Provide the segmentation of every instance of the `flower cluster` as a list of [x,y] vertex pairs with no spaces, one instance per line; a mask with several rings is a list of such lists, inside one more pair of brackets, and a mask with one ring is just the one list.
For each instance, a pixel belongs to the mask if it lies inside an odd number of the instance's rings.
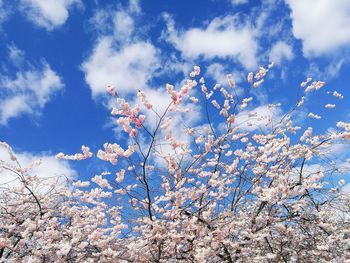
[[[227,84],[216,84],[212,87],[201,75],[201,70],[197,65],[178,90],[171,84],[166,85],[170,103],[163,112],[157,112],[142,90],[137,95],[144,107],[130,105],[122,98],[116,98],[118,106],[111,111],[117,123],[126,132],[119,143],[105,143],[97,153],[97,157],[112,164],[104,167],[105,171],[84,179],[59,185],[56,178],[44,179],[30,174],[29,167],[21,167],[17,158],[7,143],[0,143],[10,158],[0,161],[0,173],[11,173],[17,180],[0,186],[0,261],[9,262],[346,262],[350,257],[350,197],[342,190],[347,187],[346,175],[350,170],[350,161],[343,161],[332,156],[337,145],[348,143],[350,139],[350,122],[338,121],[336,127],[323,133],[314,127],[305,127],[298,118],[295,126],[295,119],[305,115],[296,114],[307,98],[326,84],[309,78],[300,84],[306,91],[292,109],[279,114],[263,116],[258,108],[248,107],[256,101],[251,89],[263,85],[264,78],[271,68],[272,63],[266,68],[260,67],[257,72],[248,74],[244,99],[238,96],[236,84],[229,74]],[[93,156],[89,148],[83,145],[81,153],[71,155],[57,154],[58,158],[69,160],[82,160]],[[286,110],[278,102],[260,107],[269,112]],[[145,117],[155,113],[155,125],[148,124]],[[115,87],[109,87],[107,92],[116,97]],[[308,117],[320,119],[319,115],[309,112]],[[344,96],[337,92],[333,96],[340,99]],[[326,104],[325,108],[334,108],[335,104]],[[196,91],[197,81],[201,84]]]
[[109,161],[111,164],[116,165],[119,157],[123,157],[128,158],[135,152],[136,148],[134,145],[130,146],[129,146],[127,150],[122,149],[119,145],[115,143],[113,144],[106,143],[103,145],[104,149],[105,150],[99,150],[97,154],[98,158],[105,161]]
[[92,157],[92,152],[90,152],[90,148],[86,146],[82,145],[84,146],[81,147],[82,153],[77,153],[73,155],[66,155],[63,153],[62,152],[57,154],[56,157],[56,158],[60,159],[71,160],[82,160],[87,159]]
[[[118,98],[117,100],[118,106],[119,104],[120,109],[113,108],[111,114],[119,116],[119,117],[116,122],[124,129],[124,131],[128,133],[131,137],[135,137],[137,134],[137,129],[141,128],[144,121],[146,117],[145,115],[139,114],[140,110],[140,108],[137,104],[135,107],[131,108],[127,102],[126,103],[124,99]],[[149,103],[146,100],[145,103]],[[146,104],[149,105],[151,104]]]

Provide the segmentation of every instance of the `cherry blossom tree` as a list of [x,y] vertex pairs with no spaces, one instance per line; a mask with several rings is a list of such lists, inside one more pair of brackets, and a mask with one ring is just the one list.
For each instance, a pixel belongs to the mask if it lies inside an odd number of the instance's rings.
[[[338,144],[348,143],[350,136],[350,123],[339,121],[336,126],[319,135],[313,127],[304,127],[298,116],[308,98],[322,89],[326,83],[309,78],[300,84],[303,94],[289,111],[283,111],[278,103],[255,109],[251,107],[253,95],[244,98],[232,75],[227,75],[227,83],[209,88],[197,65],[178,89],[169,83],[165,86],[170,102],[159,110],[145,91],[139,91],[133,104],[118,96],[118,90],[110,85],[107,90],[116,106],[111,113],[127,138],[117,143],[106,142],[95,155],[111,167],[86,181],[70,181],[63,178],[41,178],[30,172],[33,166],[22,167],[11,148],[5,142],[1,145],[7,151],[11,161],[0,163],[3,173],[12,173],[14,180],[0,186],[0,259],[4,262],[350,262],[350,198],[341,188],[346,182],[338,176],[349,172],[349,163],[331,158],[332,149]],[[272,65],[247,75],[245,94],[260,87]],[[82,146],[82,153],[70,155],[57,154],[57,158],[69,160],[83,160],[94,156],[88,146]],[[305,118],[321,119],[319,114],[309,112]],[[343,96],[338,92],[329,95],[341,100]],[[325,109],[333,109],[336,104],[326,104]],[[267,114],[261,114],[263,108]]]

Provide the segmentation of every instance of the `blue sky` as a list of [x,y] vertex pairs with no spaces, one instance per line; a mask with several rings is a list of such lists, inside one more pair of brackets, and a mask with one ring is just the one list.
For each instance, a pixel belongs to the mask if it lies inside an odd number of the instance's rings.
[[[105,90],[108,85],[114,85],[120,95],[133,100],[138,89],[145,90],[153,94],[154,102],[161,102],[161,95],[166,83],[179,84],[189,73],[194,65],[200,65],[209,83],[224,82],[227,74],[233,74],[243,95],[248,95],[243,87],[248,72],[257,70],[259,66],[266,66],[271,60],[276,64],[259,90],[253,92],[254,101],[250,107],[261,109],[268,103],[282,102],[281,111],[285,111],[296,102],[300,93],[300,83],[309,76],[327,83],[323,89],[309,100],[306,106],[305,115],[309,112],[322,115],[321,121],[300,116],[304,126],[312,125],[323,131],[334,125],[338,120],[349,121],[350,115],[349,101],[350,65],[350,2],[341,0],[306,0],[264,1],[230,0],[186,1],[182,0],[124,1],[37,0],[0,0],[0,140],[8,142],[18,153],[30,160],[36,157],[51,156],[59,152],[72,153],[80,151],[80,145],[89,145],[95,152],[105,142],[112,142],[121,138],[120,131],[111,124],[109,103]],[[331,94],[336,90],[345,96],[341,102]],[[324,109],[327,103],[337,104],[334,109]],[[60,165],[55,163],[54,167],[53,172],[59,171]],[[64,162],[67,173],[71,166]],[[75,169],[81,169],[74,163]]]

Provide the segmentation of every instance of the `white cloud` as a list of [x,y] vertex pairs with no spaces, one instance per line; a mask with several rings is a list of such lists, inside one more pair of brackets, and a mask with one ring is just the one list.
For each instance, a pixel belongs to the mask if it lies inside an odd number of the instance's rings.
[[262,105],[251,110],[245,110],[238,113],[236,117],[235,123],[241,130],[248,131],[253,131],[259,129],[266,130],[267,128],[271,128],[271,120],[273,124],[277,122],[282,118],[282,110],[278,107],[269,107],[269,105]]
[[[34,154],[26,152],[15,152],[15,156],[17,157],[18,161],[23,168],[28,167],[34,167],[29,170],[30,175],[35,175],[41,178],[47,178],[63,176],[69,179],[73,179],[77,176],[77,172],[71,168],[68,162],[66,161],[57,160],[54,156],[43,154]],[[12,186],[15,182],[14,179],[16,179],[13,174],[3,169],[0,173],[0,185],[9,183],[11,182]],[[6,163],[16,166],[14,162],[10,160],[10,158],[6,150],[2,147],[0,147],[0,160]],[[40,161],[41,160],[41,165],[32,165],[36,162]],[[60,181],[63,182],[63,177]]]
[[239,24],[236,18],[232,16],[227,16],[223,18],[216,18],[212,20],[206,28],[192,28],[182,32],[175,29],[174,23],[169,15],[164,15],[167,25],[167,32],[162,36],[169,42],[173,44],[175,48],[179,50],[184,58],[192,60],[202,56],[204,59],[225,58],[237,60],[245,67],[250,69],[255,67],[257,64],[256,59],[257,45],[255,37],[255,30],[246,24]]
[[184,61],[176,58],[175,54],[172,55],[174,56],[163,62],[162,60],[162,67],[159,75],[165,74],[167,76],[173,76],[177,74],[177,73],[181,73],[184,78],[188,78],[188,77],[190,73],[193,69],[193,63],[188,61]]
[[330,152],[326,155],[329,159],[338,160],[338,161],[344,159],[344,157],[349,156],[349,150],[348,152],[349,144],[345,143],[341,141],[336,141],[332,143],[329,149],[326,149]]
[[[145,93],[147,97],[147,100],[153,105],[153,109],[159,114],[163,114],[163,113],[171,102],[171,96],[167,93],[166,88],[165,86],[157,89],[152,88],[154,89],[149,88],[144,90]],[[137,103],[141,105],[142,104],[139,100]]]
[[114,37],[114,39],[122,43],[129,42],[131,41],[134,35],[135,27],[135,21],[141,13],[141,8],[138,0],[129,0],[128,6],[124,7],[120,6],[116,9],[110,8],[101,8],[96,10],[94,14],[89,20],[89,28],[97,32],[101,36],[107,36],[109,35]]
[[[42,68],[34,68],[31,64],[28,70],[19,69],[14,78],[9,77],[4,75],[0,75],[0,93],[1,97],[0,102],[0,124],[6,125],[9,119],[14,118],[26,113],[28,114],[33,113],[39,113],[51,99],[57,91],[62,90],[64,86],[59,75],[51,69],[49,64],[43,61]],[[25,63],[24,53],[16,48],[14,46],[10,51],[9,57],[13,59],[12,64],[17,65],[21,61],[21,64]]]
[[248,3],[248,0],[231,0],[231,4],[235,6],[238,5],[244,4]]
[[57,91],[63,88],[63,85],[60,78],[50,67],[47,63],[44,63],[41,70],[35,69],[24,71],[17,72],[15,79],[11,79],[6,77],[2,78],[1,83],[2,88],[6,88],[12,92],[17,92],[15,93],[20,94],[23,92],[28,95],[33,95],[36,101],[32,103],[34,103],[42,109],[49,100],[50,100],[52,95]]
[[[319,172],[325,173],[327,172],[325,168],[322,164],[305,164],[303,165],[302,174],[303,178],[306,178],[315,174]],[[300,174],[301,168],[302,167],[298,166],[293,169],[292,168],[288,174],[288,180],[296,182],[299,181]]]
[[342,0],[306,0],[302,1],[296,0],[286,0],[292,10],[291,15],[293,26],[293,33],[295,37],[302,40],[303,44],[303,52],[306,57],[313,57],[337,52],[342,48],[347,47],[350,43],[350,2]]
[[9,58],[14,65],[17,66],[21,66],[21,65],[24,61],[24,52],[16,47],[17,46],[12,45],[8,45]]
[[[135,24],[141,13],[141,9],[138,0],[130,0],[126,7],[119,6],[116,10],[98,10],[90,21],[93,27],[98,33],[98,37],[94,47],[89,57],[82,63],[81,68],[85,75],[85,80],[91,90],[93,98],[106,93],[106,88],[109,84],[115,86],[118,94],[123,96],[134,93],[138,90],[147,88],[157,69],[160,69],[160,60],[158,50],[154,47],[150,41],[146,40],[140,36]],[[105,26],[109,24],[113,26]]]
[[14,118],[26,113],[32,113],[32,110],[28,102],[31,99],[27,96],[23,95],[15,95],[17,96],[10,97],[5,99],[1,101],[0,110],[0,123],[4,125],[5,124],[7,124],[8,120],[12,118]]
[[207,67],[207,75],[208,75],[215,80],[218,84],[222,84],[222,85],[226,84],[227,80],[227,72],[225,72],[224,66],[220,64],[216,63],[214,63]]
[[4,7],[4,1],[2,0],[0,0],[0,24],[4,22],[7,18],[9,14],[9,10]]
[[115,13],[114,20],[114,33],[116,38],[121,42],[129,40],[133,32],[134,28],[134,22],[130,15],[126,12],[122,11],[119,11]]
[[287,60],[288,61],[293,59],[294,55],[292,49],[286,42],[280,41],[279,41],[273,46],[269,54],[269,58],[270,62],[273,62],[279,65],[280,65],[283,60]]
[[321,66],[316,63],[310,63],[309,72],[309,74],[313,76],[314,78],[325,79],[331,79],[338,76],[339,72],[346,60],[343,56],[343,58],[338,58],[340,57],[336,56],[329,61],[327,61],[327,65],[323,66],[324,67]]
[[208,66],[206,70],[207,75],[214,79],[216,82],[222,85],[226,85],[227,83],[227,76],[228,74],[232,74],[235,81],[238,82],[242,81],[242,75],[238,72],[233,72],[226,70],[222,64],[217,63],[213,63]]
[[20,7],[21,11],[25,14],[25,16],[35,24],[48,30],[52,30],[57,27],[62,26],[67,20],[69,16],[69,11],[73,6],[81,4],[80,0],[20,0]]
[[[349,145],[346,141],[338,140],[333,140],[329,147],[327,149],[326,153],[324,153],[329,161],[330,160],[338,162],[344,162],[343,166],[347,166],[346,162],[343,161],[350,157],[349,146]],[[331,134],[336,132],[336,128],[335,130],[334,127],[329,127],[327,130],[327,134]]]
[[129,4],[128,9],[130,13],[139,14],[140,14],[142,10],[141,9],[140,5],[139,0],[129,0]]
[[101,37],[98,41],[91,55],[82,65],[82,69],[85,74],[85,79],[91,90],[93,96],[105,93],[106,87],[109,85],[115,85],[119,93],[124,94],[137,91],[139,89],[143,89],[147,86],[147,82],[152,78],[152,74],[158,66],[157,52],[154,46],[147,42],[136,42],[120,47],[113,46],[113,37]]
[[345,185],[341,188],[342,192],[347,193],[345,194],[350,194],[350,183],[349,183]]
[[110,25],[113,25],[113,21],[110,21],[112,16],[112,13],[110,9],[99,9],[97,10],[96,10],[93,16],[88,20],[89,22],[89,30],[97,31],[98,33],[102,34],[108,31],[112,28],[114,28]]

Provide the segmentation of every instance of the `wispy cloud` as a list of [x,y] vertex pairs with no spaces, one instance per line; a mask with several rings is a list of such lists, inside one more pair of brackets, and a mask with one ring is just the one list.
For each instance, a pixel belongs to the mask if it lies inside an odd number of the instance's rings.
[[273,62],[279,65],[285,60],[287,61],[292,60],[294,56],[293,51],[293,50],[290,45],[283,41],[278,41],[278,42],[274,44],[269,54],[269,61]]
[[40,67],[35,67],[28,62],[24,56],[24,52],[13,46],[9,46],[9,55],[10,61],[17,69],[14,77],[9,76],[4,74],[0,74],[0,92],[1,96],[0,103],[0,124],[6,125],[10,118],[18,117],[24,114],[38,114],[57,92],[63,89],[64,85],[60,77],[56,72],[52,70],[49,64],[43,60]]
[[[71,167],[67,161],[61,161],[57,159],[52,155],[44,154],[35,154],[27,152],[18,152],[18,151],[13,153],[16,155],[18,161],[24,169],[25,168],[30,167],[30,173],[32,176],[36,176],[40,178],[56,178],[61,182],[63,183],[64,178],[73,179],[77,177],[77,172]],[[3,187],[6,185],[14,185],[18,183],[14,174],[3,169],[0,173],[0,186]],[[3,147],[0,147],[0,160],[6,163],[16,166],[16,163],[12,162],[7,152]],[[40,161],[40,165],[36,164]]]
[[67,20],[69,16],[69,12],[73,7],[78,5],[82,5],[81,0],[20,0],[19,8],[25,15],[27,19],[28,19],[36,25],[44,28],[47,30],[52,30],[63,25]]
[[312,0],[306,0],[302,1],[294,0],[286,0],[291,9],[291,15],[293,26],[293,33],[295,37],[302,40],[303,46],[303,52],[306,57],[314,57],[322,55],[336,53],[347,47],[350,43],[350,1],[336,0],[331,1],[325,0],[320,0],[316,2]]
[[250,69],[256,67],[257,63],[256,59],[257,45],[256,37],[255,36],[256,32],[249,24],[239,23],[237,18],[233,16],[227,16],[223,18],[214,18],[206,27],[200,28],[192,28],[185,30],[179,30],[175,28],[175,23],[169,14],[165,14],[164,17],[167,24],[167,30],[163,35],[164,38],[178,50],[179,50],[184,58],[193,60],[202,57],[207,60],[216,58],[229,59],[240,62],[244,67]]
[[242,111],[237,114],[235,123],[239,126],[241,130],[246,131],[252,131],[261,129],[262,130],[267,130],[271,128],[271,125],[281,120],[283,112],[282,112],[281,108],[277,107],[271,107],[268,105],[262,105],[257,107],[250,110],[246,110]]
[[[157,50],[153,44],[147,40],[141,40],[135,32],[134,18],[138,16],[141,11],[138,1],[130,1],[128,6],[125,8],[120,7],[113,11],[97,10],[92,20],[94,23],[93,27],[97,30],[98,36],[96,43],[89,57],[82,63],[81,68],[85,75],[85,79],[91,90],[93,97],[103,94],[108,85],[115,85],[119,93],[124,94],[133,93],[139,89],[143,89],[148,86],[148,82],[160,64]],[[106,28],[105,21],[113,21],[113,28]]]

